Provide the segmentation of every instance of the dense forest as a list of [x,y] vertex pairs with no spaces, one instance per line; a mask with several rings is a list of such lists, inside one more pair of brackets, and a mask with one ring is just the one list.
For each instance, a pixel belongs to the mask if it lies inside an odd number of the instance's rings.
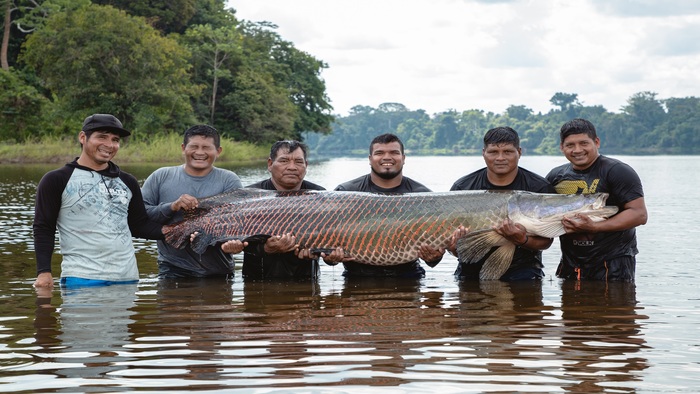
[[577,93],[553,92],[551,111],[539,114],[524,105],[512,105],[499,114],[476,109],[429,114],[420,109],[410,109],[399,103],[385,103],[376,108],[357,104],[347,116],[334,115],[321,72],[329,66],[280,37],[273,23],[238,20],[233,9],[225,9],[225,0],[0,0],[2,23],[0,55],[0,141],[22,143],[46,136],[74,135],[86,114],[104,112],[116,114],[134,134],[132,138],[148,141],[164,133],[179,133],[193,123],[208,123],[219,129],[226,138],[265,145],[280,139],[304,139],[317,157],[367,153],[368,142],[379,133],[394,132],[400,136],[409,150],[417,154],[467,154],[480,152],[483,133],[491,127],[509,125],[519,132],[524,150],[530,154],[558,154],[558,129],[568,118],[587,117],[597,126],[605,153],[628,154],[700,154],[700,99],[693,97],[659,99],[655,92],[638,92],[614,113],[599,105],[581,105]]
[[483,135],[488,129],[499,126],[510,126],[517,130],[520,136],[522,149],[529,154],[559,154],[559,129],[564,122],[575,117],[584,117],[595,124],[601,141],[603,152],[610,154],[700,154],[700,99],[695,97],[660,99],[652,92],[640,92],[629,98],[619,113],[610,112],[601,106],[585,106],[579,103],[578,94],[557,92],[550,99],[553,109],[545,114],[537,113],[523,105],[510,105],[502,115],[475,109],[460,112],[452,110],[430,115],[421,110],[410,110],[400,103],[385,103],[376,108],[355,105],[349,116],[338,118],[333,126],[333,134],[324,136],[310,133],[303,134],[317,156],[326,157],[345,154],[349,151],[362,155],[368,154],[368,145],[373,137],[384,132],[394,132],[401,137],[406,149],[418,154],[479,154],[483,145]]
[[321,73],[327,64],[298,49],[275,32],[276,26],[265,22],[255,23],[236,20],[235,10],[225,9],[225,0],[0,0],[0,13],[3,17],[2,44],[0,51],[0,141],[21,142],[43,136],[74,135],[86,115],[99,112],[115,114],[134,133],[132,138],[148,139],[160,133],[180,132],[195,122],[212,124],[228,138],[264,144],[281,139],[300,138],[303,132],[329,133],[334,118]]

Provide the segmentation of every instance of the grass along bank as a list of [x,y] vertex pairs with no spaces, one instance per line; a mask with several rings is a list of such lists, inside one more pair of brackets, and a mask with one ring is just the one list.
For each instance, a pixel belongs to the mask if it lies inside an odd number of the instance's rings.
[[[69,162],[79,155],[81,150],[77,136],[71,138],[63,137],[44,137],[40,139],[20,144],[9,142],[0,142],[0,164],[61,163]],[[151,163],[181,163],[182,151],[181,153],[182,135],[173,133],[155,136],[148,142],[141,140],[127,140],[123,142],[114,160],[118,164]],[[259,146],[251,143],[234,141],[222,138],[221,143],[223,151],[217,162],[234,163],[255,163],[265,161],[269,154],[269,146]]]

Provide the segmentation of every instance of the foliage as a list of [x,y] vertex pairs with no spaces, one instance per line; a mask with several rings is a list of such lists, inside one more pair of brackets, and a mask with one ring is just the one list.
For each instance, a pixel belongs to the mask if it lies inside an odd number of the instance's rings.
[[[31,35],[26,42],[26,50],[23,59],[34,68],[49,90],[54,93],[57,101],[66,112],[81,118],[90,113],[112,113],[135,131],[152,135],[156,130],[180,129],[194,120],[188,98],[199,92],[189,81],[187,57],[188,53],[174,40],[160,36],[157,31],[145,24],[141,18],[132,17],[114,8],[91,5],[74,11],[55,14],[46,21],[46,26]],[[94,20],[100,20],[99,29],[94,29]]]
[[552,104],[559,107],[546,114],[536,114],[530,109],[521,105],[510,105],[503,114],[485,113],[481,110],[473,109],[461,112],[450,110],[429,116],[422,110],[412,111],[399,103],[385,103],[376,108],[365,106],[354,106],[347,117],[339,117],[333,127],[333,133],[327,136],[305,137],[315,156],[326,157],[342,155],[365,154],[369,143],[376,135],[387,132],[397,133],[407,149],[419,154],[479,154],[483,146],[483,135],[488,129],[499,126],[511,126],[519,132],[522,149],[529,154],[559,155],[559,129],[564,122],[575,117],[586,118],[596,125],[603,152],[610,154],[700,154],[700,98],[690,97],[659,100],[654,92],[640,92],[630,97],[620,113],[610,113],[601,105],[583,106],[578,101],[578,95],[558,92],[551,98]]
[[0,140],[13,141],[23,141],[27,138],[33,135],[37,135],[42,133],[42,121],[40,115],[42,112],[42,108],[46,105],[48,100],[38,92],[38,90],[22,79],[20,74],[16,73],[11,70],[7,71],[0,69],[0,84],[3,88],[0,92]]
[[4,92],[3,98],[8,106],[5,116],[28,110],[30,103],[8,99],[13,94],[38,95],[30,111],[33,117],[24,117],[20,129],[11,135],[0,134],[0,140],[16,139],[21,142],[28,136],[22,130],[43,130],[46,135],[72,134],[85,115],[95,112],[112,113],[121,119],[126,127],[134,131],[134,140],[154,138],[160,131],[179,131],[194,123],[211,123],[225,135],[265,145],[279,139],[301,138],[303,132],[329,133],[333,119],[324,81],[319,77],[326,64],[297,49],[275,32],[276,26],[268,23],[240,23],[235,17],[235,10],[225,10],[225,0],[3,0],[1,13],[10,19],[2,33],[3,69],[13,74],[12,91]]

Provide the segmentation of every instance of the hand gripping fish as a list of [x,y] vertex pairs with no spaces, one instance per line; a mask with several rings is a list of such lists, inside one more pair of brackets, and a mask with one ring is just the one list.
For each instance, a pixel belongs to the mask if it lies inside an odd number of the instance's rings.
[[301,247],[317,252],[328,252],[339,247],[357,261],[365,264],[389,266],[417,260],[420,245],[425,244],[438,248],[447,248],[456,229],[461,225],[469,229],[469,233],[457,242],[458,260],[466,262],[478,262],[494,248],[480,271],[480,278],[484,280],[498,279],[509,267],[516,246],[492,229],[508,218],[526,228],[527,234],[553,238],[566,233],[561,222],[563,217],[580,213],[599,221],[616,214],[618,207],[606,206],[607,193],[580,195],[542,194],[517,191],[462,191],[398,194],[380,194],[357,192],[312,191],[282,192],[245,188],[199,200],[199,208],[185,215],[185,220],[164,227],[165,241],[181,249],[188,243],[192,233],[199,232],[191,246],[195,252],[202,253],[207,246],[233,239],[263,243],[269,236],[293,233]]

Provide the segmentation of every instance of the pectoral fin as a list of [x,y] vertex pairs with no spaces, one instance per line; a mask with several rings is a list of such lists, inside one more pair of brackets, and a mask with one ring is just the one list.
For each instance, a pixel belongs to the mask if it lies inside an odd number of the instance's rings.
[[497,280],[506,272],[511,265],[515,249],[514,245],[510,243],[499,247],[487,258],[480,271],[480,280]]
[[[495,231],[490,230],[488,231],[470,233],[466,236],[458,240],[457,245],[458,260],[462,263],[467,264],[476,264],[488,255],[480,271],[480,280],[490,280],[499,279],[511,264],[515,246]],[[498,248],[489,254],[494,247]]]

